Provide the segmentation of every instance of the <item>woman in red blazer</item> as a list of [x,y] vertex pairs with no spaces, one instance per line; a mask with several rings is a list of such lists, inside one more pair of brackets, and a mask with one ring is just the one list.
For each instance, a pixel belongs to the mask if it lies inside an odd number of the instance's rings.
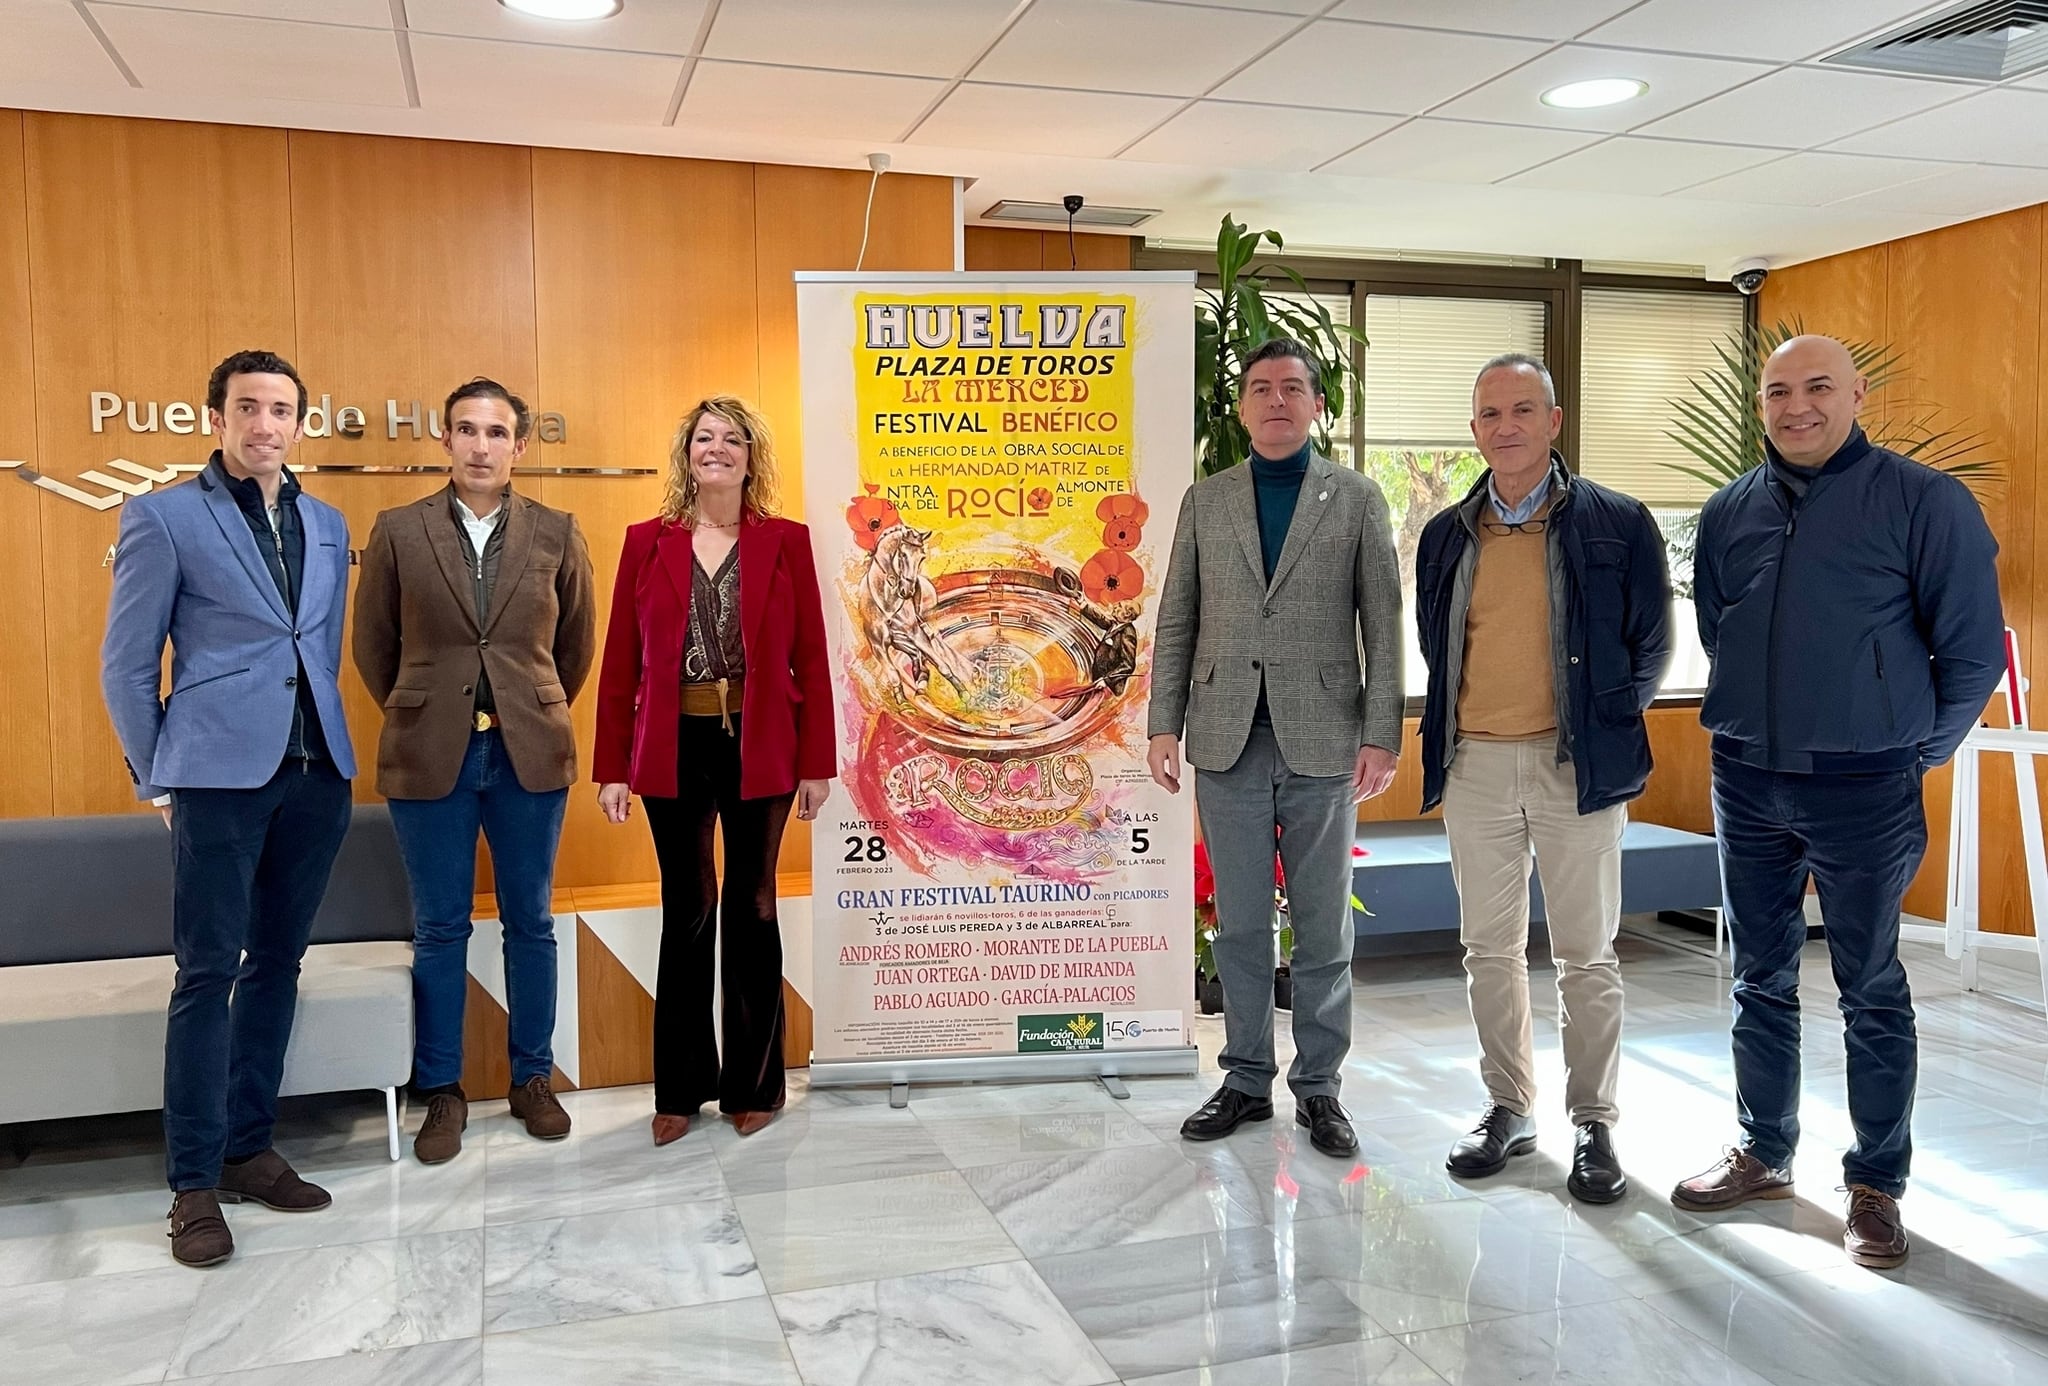
[[[779,845],[792,804],[799,819],[814,819],[835,774],[835,737],[820,594],[806,526],[777,516],[777,476],[772,437],[765,422],[744,400],[720,394],[692,408],[675,436],[662,514],[627,529],[600,674],[594,767],[601,806],[612,823],[626,822],[634,793],[644,801],[662,875],[662,933],[654,1020],[655,1144],[680,1139],[703,1103],[715,1099],[743,1137],[761,1129],[784,1104],[782,960],[774,881]],[[722,919],[722,1057],[712,1022],[714,922]],[[723,826],[725,878],[721,891],[713,858],[714,823]]]

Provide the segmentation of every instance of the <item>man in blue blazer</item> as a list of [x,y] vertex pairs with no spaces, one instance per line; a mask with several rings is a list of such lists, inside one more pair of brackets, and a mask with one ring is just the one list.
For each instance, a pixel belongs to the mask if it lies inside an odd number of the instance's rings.
[[[298,1176],[270,1144],[279,1087],[295,1012],[300,961],[350,818],[354,760],[337,685],[348,573],[348,531],[340,512],[303,493],[284,463],[304,430],[307,392],[290,364],[270,352],[248,351],[222,361],[209,380],[207,408],[221,446],[194,480],[131,500],[123,509],[102,658],[102,691],[139,797],[157,803],[175,840],[173,945],[178,966],[167,1022],[164,1113],[173,1256],[185,1265],[213,1265],[233,1253],[220,1202],[254,1201],[284,1212],[325,1208],[331,1196]],[[165,640],[173,646],[170,693],[162,695],[160,668]]]

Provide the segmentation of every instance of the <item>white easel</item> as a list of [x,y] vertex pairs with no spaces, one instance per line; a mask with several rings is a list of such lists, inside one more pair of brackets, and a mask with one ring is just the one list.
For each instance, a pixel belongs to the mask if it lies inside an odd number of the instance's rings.
[[[2044,851],[2043,828],[2038,795],[2035,756],[2048,755],[2048,731],[2032,729],[2028,720],[2026,690],[2016,634],[2009,626],[2005,633],[2007,669],[2002,685],[2011,727],[1998,729],[1980,724],[1970,732],[1954,757],[1949,843],[1949,875],[1944,926],[1901,925],[1901,937],[1943,944],[1948,957],[1959,960],[1965,989],[1978,990],[1977,950],[2004,949],[2034,952],[2041,961],[2043,1002],[2048,1008],[2048,878],[2048,851]],[[1981,756],[1987,752],[2013,755],[2019,814],[2034,929],[2033,936],[1986,932],[1980,928]]]

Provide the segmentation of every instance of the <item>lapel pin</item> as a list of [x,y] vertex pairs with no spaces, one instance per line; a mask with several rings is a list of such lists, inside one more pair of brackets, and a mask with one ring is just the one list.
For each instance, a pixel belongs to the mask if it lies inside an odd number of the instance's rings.
[[1319,492],[1317,499],[1320,501],[1326,500],[1328,495],[1328,491]]

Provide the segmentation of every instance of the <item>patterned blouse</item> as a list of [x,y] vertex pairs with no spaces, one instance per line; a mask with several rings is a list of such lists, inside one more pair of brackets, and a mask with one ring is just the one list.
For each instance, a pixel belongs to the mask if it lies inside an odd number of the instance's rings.
[[[705,683],[741,677],[745,669],[739,612],[739,590],[738,545],[733,545],[714,576],[707,576],[701,561],[693,558],[691,612],[681,668],[682,683]],[[713,632],[716,639],[706,640],[705,631]]]

